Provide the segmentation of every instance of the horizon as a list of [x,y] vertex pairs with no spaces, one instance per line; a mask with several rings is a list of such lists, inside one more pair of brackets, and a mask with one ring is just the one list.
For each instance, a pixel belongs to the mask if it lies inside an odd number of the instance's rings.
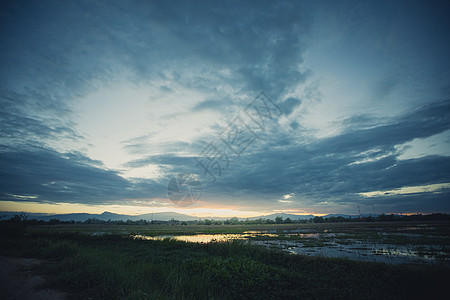
[[128,3],[121,1],[100,1],[90,4],[51,1],[43,3],[23,0],[1,3],[0,39],[0,211],[24,211],[38,213],[100,213],[104,211],[132,215],[162,212],[174,212],[201,217],[247,217],[277,213],[323,216],[329,214],[411,214],[450,213],[450,39],[449,3],[440,2],[431,4],[420,1],[381,1],[364,3],[354,0],[337,3],[333,1],[240,2],[200,1],[188,4],[183,1]]
[[[200,219],[209,219],[213,220],[216,218],[221,219],[232,218],[247,219],[262,218],[270,216],[281,216],[285,215],[289,216],[310,217],[319,217],[344,216],[353,217],[382,216],[394,215],[399,216],[423,216],[440,214],[443,215],[449,215],[446,213],[440,213],[436,212],[432,213],[419,213],[421,212],[413,213],[372,213],[350,214],[306,214],[284,213],[275,213],[258,215],[248,216],[199,216],[191,214],[179,213],[171,211],[156,212],[137,214],[124,214],[116,213],[108,211],[104,211],[101,213],[47,213],[49,212],[41,213],[35,213],[23,211],[0,211],[0,213],[11,213],[35,215],[40,215],[49,217],[54,216],[77,215],[94,215],[101,216],[105,214],[115,215],[120,216],[137,217],[142,216],[166,214],[169,215],[180,215],[188,217],[192,217]],[[0,216],[0,220],[3,216]]]
[[199,218],[205,218],[203,219],[213,218],[222,218],[220,219],[237,217],[243,219],[262,217],[272,215],[287,215],[323,217],[338,215],[351,216],[369,216],[393,215],[410,216],[419,215],[448,214],[446,213],[435,212],[427,213],[416,212],[412,213],[402,213],[404,212],[397,213],[391,212],[375,213],[373,212],[371,213],[351,214],[336,213],[336,214],[331,213],[327,214],[318,214],[294,213],[276,212],[253,215],[240,216],[236,215],[223,216],[215,215],[208,215],[200,216],[196,214],[192,214],[184,212],[166,211],[160,211],[156,212],[132,214],[107,211],[99,212],[81,212],[59,213],[40,212],[18,211],[0,211],[0,212],[15,213],[34,214],[51,216],[58,215],[84,214],[97,215],[109,214],[122,215],[133,217],[144,215],[163,214],[177,214]]
[[[290,214],[303,216],[306,215],[323,216],[328,214],[306,213],[294,213],[278,212],[274,211],[270,212],[254,212],[251,214],[244,212],[228,211],[224,214],[225,213],[220,214],[221,209],[215,216],[213,212],[203,213],[198,213],[199,208],[192,209],[188,211],[185,209],[182,210],[175,208],[167,210],[157,210],[147,211],[132,213],[128,213],[128,210],[116,210],[112,209],[108,210],[102,210],[96,207],[89,211],[84,210],[80,211],[67,210],[59,211],[52,211],[48,210],[42,211],[9,210],[2,210],[3,212],[18,213],[47,214],[57,215],[62,214],[99,214],[108,213],[121,214],[133,216],[137,216],[145,214],[160,213],[175,213],[198,217],[203,218],[214,217],[218,217],[222,218],[227,217],[232,217],[249,218],[259,216],[279,213],[282,214]],[[211,211],[209,208],[205,210]]]

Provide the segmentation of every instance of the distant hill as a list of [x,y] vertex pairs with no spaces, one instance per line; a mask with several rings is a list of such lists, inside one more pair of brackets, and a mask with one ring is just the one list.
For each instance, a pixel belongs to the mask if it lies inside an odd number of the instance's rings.
[[[89,219],[96,219],[106,221],[110,220],[113,221],[117,221],[121,220],[124,221],[129,220],[136,221],[142,219],[148,221],[156,220],[163,221],[168,221],[174,219],[181,221],[198,220],[198,217],[191,216],[183,214],[172,212],[154,213],[137,215],[133,215],[117,214],[109,212],[104,212],[101,214],[77,213],[65,214],[53,214],[31,213],[26,213],[29,219],[35,219],[39,220],[48,221],[52,219],[57,219],[61,221],[79,221],[83,222]],[[3,220],[12,218],[15,214],[19,214],[22,212],[0,212],[0,219],[4,219]]]
[[292,220],[307,220],[316,216],[312,215],[300,215],[281,213],[274,213],[276,214],[265,215],[249,218],[247,219],[251,220],[262,219],[266,219],[275,220],[275,218],[279,216],[283,218],[283,220],[287,218],[289,218]]
[[197,220],[200,218],[193,216],[187,215],[174,212],[162,212],[160,213],[156,213],[152,214],[152,213],[135,216],[134,216],[136,221],[137,220],[143,219],[149,221],[153,220],[168,221],[172,219],[183,221]]
[[322,217],[325,217],[323,218],[335,217],[352,218],[359,218],[360,216],[363,217],[369,217],[369,216],[373,217],[377,217],[380,215],[376,214],[364,214],[358,215],[340,214],[329,214]]
[[[23,212],[9,212],[1,211],[0,214],[0,220],[6,220],[11,218],[15,216],[14,215],[20,214]],[[40,219],[43,217],[49,216],[52,214],[44,213],[31,213],[25,212],[25,213],[28,217],[28,219]]]

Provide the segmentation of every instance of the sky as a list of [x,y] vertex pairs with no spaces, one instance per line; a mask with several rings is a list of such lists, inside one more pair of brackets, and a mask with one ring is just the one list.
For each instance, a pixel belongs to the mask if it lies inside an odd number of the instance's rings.
[[[132,214],[171,211],[199,216],[251,216],[274,213],[313,214],[334,214],[383,213],[450,213],[450,18],[450,5],[444,1],[62,1],[9,1],[0,3],[0,211],[18,211],[60,213],[107,211]],[[175,178],[183,178],[184,173],[201,185],[201,192],[182,205],[169,199],[168,185]],[[183,192],[189,193],[191,186],[185,186]]]

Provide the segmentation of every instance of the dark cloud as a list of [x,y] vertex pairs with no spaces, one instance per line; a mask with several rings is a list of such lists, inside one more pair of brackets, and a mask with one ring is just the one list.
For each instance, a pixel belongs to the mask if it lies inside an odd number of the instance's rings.
[[[271,90],[275,98],[287,88],[304,80],[305,74],[299,71],[299,65],[303,62],[302,56],[306,48],[303,39],[308,30],[310,20],[302,6],[296,3],[256,2],[246,2],[198,1],[188,4],[182,1],[154,2],[133,1],[133,4],[116,1],[90,3],[57,1],[51,4],[38,2],[16,1],[3,6],[3,49],[2,62],[5,70],[2,74],[5,80],[13,85],[23,84],[39,73],[39,78],[34,78],[33,86],[53,94],[55,103],[62,97],[79,95],[84,90],[89,90],[95,80],[111,80],[114,74],[128,68],[136,73],[135,79],[157,75],[160,70],[174,70],[173,63],[182,62],[183,68],[192,67],[191,71],[196,71],[199,62],[202,67],[227,68],[232,70],[233,81],[240,81],[252,92],[264,89]],[[205,58],[211,66],[206,66],[201,63]],[[48,71],[41,74],[44,68]]]
[[410,141],[416,138],[425,138],[442,132],[446,130],[450,129],[450,100],[434,103],[422,107],[412,112],[396,118],[387,124],[365,129],[351,129],[344,134],[319,141],[311,147],[316,151],[330,151],[338,153],[341,152],[350,152],[359,153],[380,146],[387,148]]
[[121,177],[116,171],[107,170],[94,165],[99,163],[94,162],[78,153],[61,154],[45,148],[35,148],[27,150],[19,151],[3,149],[0,155],[0,182],[1,200],[9,200],[22,201],[27,200],[14,195],[34,195],[39,197],[28,199],[29,201],[44,202],[61,202],[91,204],[119,203],[124,204],[127,199],[163,197],[164,193],[159,184],[149,180],[137,184]]
[[281,108],[286,115],[288,115],[292,113],[294,109],[300,105],[301,104],[301,100],[291,97],[290,97],[286,99],[280,104]]
[[45,141],[49,141],[55,139],[67,139],[75,141],[82,140],[84,138],[67,124],[66,124],[59,119],[51,118],[43,119],[25,115],[0,111],[0,124],[3,124],[0,128],[0,136],[3,140],[3,144],[17,145],[29,143],[36,145],[41,144]]
[[[450,100],[433,104],[396,118],[388,125],[381,125],[368,129],[352,130],[331,138],[323,139],[313,143],[298,145],[290,143],[283,147],[268,146],[270,142],[247,156],[238,158],[211,187],[210,195],[233,195],[238,198],[241,194],[253,197],[255,203],[263,202],[267,205],[276,205],[278,199],[283,195],[293,192],[303,199],[297,203],[298,207],[314,205],[321,201],[333,201],[335,205],[349,203],[358,203],[366,201],[359,193],[400,188],[406,186],[417,186],[450,182],[450,158],[443,156],[428,156],[416,159],[398,160],[399,153],[395,151],[394,146],[419,137],[427,137],[449,129],[448,111]],[[433,195],[436,210],[445,209],[444,201],[448,196],[448,192]],[[402,196],[397,195],[390,198],[392,201],[382,207],[387,209],[391,206],[400,209]],[[415,203],[427,200],[416,197]],[[427,206],[421,202],[420,207]],[[206,176],[204,180],[212,180]],[[403,206],[404,212],[408,206]]]

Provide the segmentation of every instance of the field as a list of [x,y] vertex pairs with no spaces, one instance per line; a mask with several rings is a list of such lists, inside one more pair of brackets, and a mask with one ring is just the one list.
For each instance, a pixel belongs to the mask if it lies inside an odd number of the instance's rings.
[[[405,299],[444,298],[450,276],[449,257],[450,241],[449,222],[399,222],[379,223],[370,223],[246,225],[197,226],[137,225],[45,225],[2,229],[1,254],[6,257],[29,257],[38,259],[44,262],[33,270],[46,278],[40,287],[64,291],[68,298],[81,299],[300,299]],[[371,262],[370,258],[391,257],[388,263]],[[378,251],[389,245],[390,252]],[[412,258],[398,261],[395,256]],[[341,252],[343,257],[332,257]],[[406,248],[411,252],[399,251]]]

